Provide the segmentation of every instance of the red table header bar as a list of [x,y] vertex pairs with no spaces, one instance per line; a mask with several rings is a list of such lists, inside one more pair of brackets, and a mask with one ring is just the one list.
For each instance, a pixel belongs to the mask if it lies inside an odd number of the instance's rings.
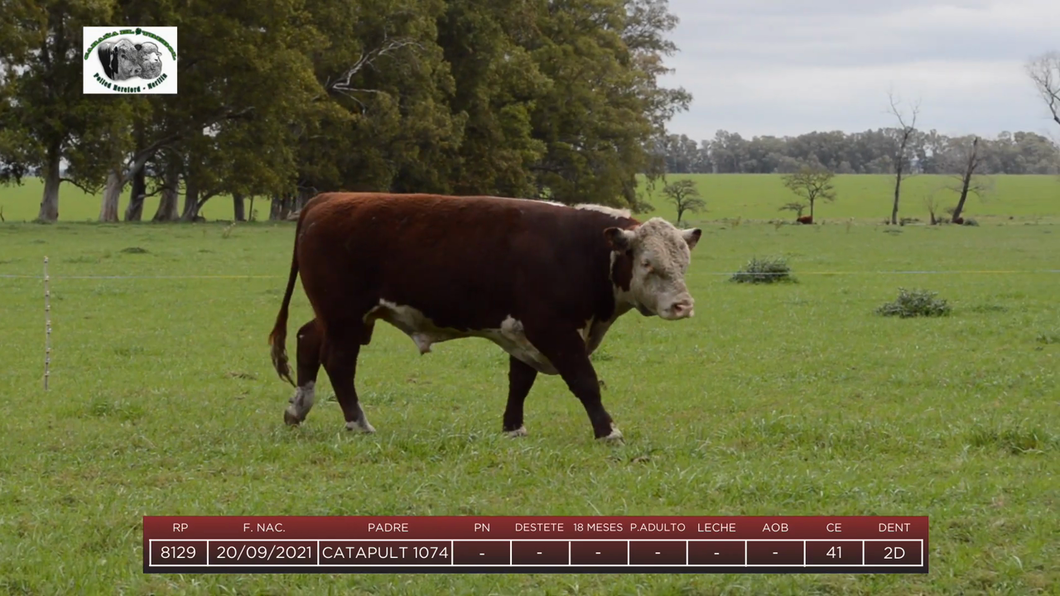
[[707,540],[714,539],[928,539],[928,518],[924,516],[724,516],[597,516],[346,516],[324,517],[294,516],[144,516],[144,539],[178,538],[189,539],[480,539],[687,539]]

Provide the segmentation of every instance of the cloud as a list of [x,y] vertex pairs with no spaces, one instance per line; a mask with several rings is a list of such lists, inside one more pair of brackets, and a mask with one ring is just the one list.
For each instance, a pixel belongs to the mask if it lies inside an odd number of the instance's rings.
[[667,62],[677,72],[664,78],[663,84],[687,88],[695,96],[690,111],[676,116],[670,130],[699,139],[711,138],[719,128],[749,136],[765,134],[797,134],[814,130],[861,130],[893,125],[894,119],[886,113],[889,90],[908,102],[921,101],[920,127],[950,134],[978,133],[992,137],[1003,130],[1048,131],[1047,113],[1023,68],[1028,57],[1060,47],[1054,24],[1060,21],[1060,2],[1036,0],[921,2],[899,0],[886,4],[859,1],[803,0],[796,2],[757,0],[671,0],[670,10],[682,20],[672,37],[682,51]]

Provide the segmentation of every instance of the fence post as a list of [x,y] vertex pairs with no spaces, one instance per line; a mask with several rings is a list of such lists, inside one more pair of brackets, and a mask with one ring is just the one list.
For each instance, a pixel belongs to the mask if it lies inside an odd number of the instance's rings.
[[50,355],[51,351],[50,340],[51,331],[50,310],[50,296],[48,266],[48,257],[44,256],[44,295],[45,327],[45,347],[44,370],[44,390],[48,390],[49,385],[50,365]]

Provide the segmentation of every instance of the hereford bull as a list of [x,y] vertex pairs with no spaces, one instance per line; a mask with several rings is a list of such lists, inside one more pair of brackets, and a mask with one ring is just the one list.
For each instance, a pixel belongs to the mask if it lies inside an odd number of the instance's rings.
[[[569,207],[547,202],[508,198],[369,193],[325,193],[312,198],[299,214],[289,280],[270,340],[272,361],[279,375],[297,388],[283,417],[292,426],[303,422],[314,402],[314,387],[321,363],[327,371],[349,430],[374,432],[359,404],[354,381],[359,350],[370,343],[375,321],[383,320],[409,335],[422,355],[435,343],[466,337],[487,338],[510,354],[508,399],[502,429],[510,436],[526,435],[522,407],[538,373],[560,375],[572,393],[583,403],[597,439],[621,439],[621,434],[602,404],[598,379],[589,357],[617,318],[632,309],[671,321],[692,317],[694,302],[684,281],[692,250],[701,237],[700,229],[680,230],[659,217],[640,224],[626,212],[593,206]],[[298,274],[316,317],[298,331],[296,383],[292,381],[285,345],[289,304]]]

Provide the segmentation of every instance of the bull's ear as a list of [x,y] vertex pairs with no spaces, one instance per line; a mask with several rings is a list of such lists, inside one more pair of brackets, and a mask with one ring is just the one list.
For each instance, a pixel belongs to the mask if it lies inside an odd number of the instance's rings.
[[613,251],[618,252],[624,252],[630,249],[632,241],[635,236],[635,233],[615,227],[610,227],[604,230],[604,235]]
[[689,249],[693,249],[696,245],[701,237],[702,231],[698,228],[682,231],[682,235],[689,247]]

